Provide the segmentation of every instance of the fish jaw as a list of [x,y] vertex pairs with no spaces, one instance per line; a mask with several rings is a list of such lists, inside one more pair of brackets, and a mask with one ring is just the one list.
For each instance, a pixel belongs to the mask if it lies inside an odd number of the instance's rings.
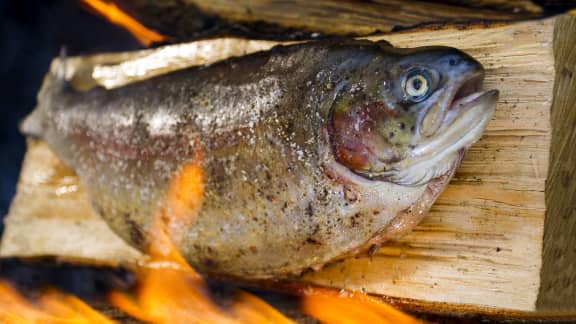
[[455,101],[446,115],[443,126],[437,135],[423,141],[410,152],[410,156],[402,161],[400,165],[394,167],[400,171],[390,175],[396,183],[408,185],[416,185],[424,183],[447,172],[451,166],[452,162],[458,155],[458,151],[467,149],[480,139],[495,110],[498,93],[497,89],[483,92],[476,92]]

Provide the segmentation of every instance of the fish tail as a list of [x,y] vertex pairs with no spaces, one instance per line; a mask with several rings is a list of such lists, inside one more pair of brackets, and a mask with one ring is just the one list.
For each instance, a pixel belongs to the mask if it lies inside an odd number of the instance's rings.
[[53,61],[50,70],[45,77],[40,90],[37,96],[37,104],[35,108],[20,124],[20,132],[27,136],[42,137],[43,133],[43,122],[45,113],[52,105],[52,98],[63,91],[68,87],[67,74],[67,58],[66,49],[64,46],[60,52],[59,59]]

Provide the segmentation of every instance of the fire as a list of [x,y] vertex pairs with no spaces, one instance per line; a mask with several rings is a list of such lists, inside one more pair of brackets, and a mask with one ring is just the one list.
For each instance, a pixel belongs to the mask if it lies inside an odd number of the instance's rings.
[[201,166],[197,160],[186,164],[176,173],[168,187],[166,198],[166,205],[155,218],[149,250],[150,261],[137,271],[140,284],[134,295],[114,291],[110,296],[111,303],[136,318],[153,323],[293,323],[263,301],[245,292],[240,292],[238,299],[229,310],[222,309],[211,300],[209,293],[203,280],[185,260],[173,243],[173,239],[180,240],[183,236],[186,228],[192,224],[194,218],[201,206],[204,193],[204,182]]
[[134,37],[138,39],[141,44],[148,46],[152,44],[152,43],[164,41],[168,39],[168,37],[158,33],[157,32],[146,27],[129,15],[124,12],[113,3],[105,0],[81,0],[81,2],[85,4],[112,23],[128,30]]
[[[168,188],[166,199],[167,207],[157,216],[149,252],[151,259],[148,264],[140,269],[139,277],[141,284],[135,296],[117,292],[112,293],[110,297],[112,304],[140,320],[156,323],[294,323],[261,299],[246,292],[239,291],[236,301],[229,310],[223,310],[210,300],[205,284],[201,278],[184,259],[172,242],[171,238],[180,239],[183,235],[176,228],[185,229],[192,224],[193,218],[199,210],[202,202],[204,190],[204,181],[200,163],[194,162],[184,165],[180,171],[174,176]],[[304,312],[326,323],[398,323],[415,324],[420,322],[384,303],[367,295],[351,292],[342,295],[336,290],[331,289],[309,288],[302,292]]]
[[[109,301],[115,306],[135,318],[151,323],[272,323],[286,324],[295,323],[258,297],[243,291],[238,291],[228,307],[223,308],[212,300],[206,284],[200,275],[188,264],[177,248],[173,240],[180,241],[200,210],[204,195],[204,179],[201,164],[198,159],[182,166],[169,182],[165,199],[165,206],[157,212],[150,234],[149,261],[135,270],[139,285],[132,293],[113,291],[109,296]],[[389,323],[410,324],[423,323],[374,298],[360,293],[324,288],[307,288],[296,292],[302,297],[302,308],[305,313],[325,323],[343,324],[354,323]],[[91,308],[76,297],[53,290],[44,293],[35,302],[31,302],[22,297],[9,285],[0,281],[0,323],[115,323]]]
[[319,288],[309,288],[302,291],[302,306],[304,311],[308,314],[324,323],[342,324],[365,323],[371,323],[394,324],[398,323],[407,324],[423,324],[424,322],[415,319],[376,298],[360,293],[342,290],[338,291],[333,289]]
[[5,324],[48,323],[68,323],[83,324],[96,323],[111,324],[115,322],[102,315],[74,296],[59,292],[55,290],[50,290],[44,293],[33,303],[22,297],[17,291],[4,281],[0,281],[0,322]]

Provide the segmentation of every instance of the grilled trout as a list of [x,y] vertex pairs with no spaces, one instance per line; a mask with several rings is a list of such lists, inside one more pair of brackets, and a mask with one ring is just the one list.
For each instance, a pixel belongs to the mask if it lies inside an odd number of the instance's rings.
[[116,233],[132,245],[144,249],[149,239],[154,215],[160,210],[169,211],[166,196],[173,176],[192,162],[202,166],[203,196],[201,207],[191,206],[188,211],[189,225],[171,229],[179,248],[193,266],[205,273],[248,278],[278,277],[318,268],[332,260],[364,251],[383,242],[406,234],[419,222],[445,187],[461,161],[463,151],[480,138],[494,110],[498,94],[497,90],[481,91],[484,74],[481,64],[465,53],[450,47],[395,48],[387,43],[356,40],[332,40],[276,47],[271,50],[219,62],[211,65],[188,68],[110,90],[101,88],[79,89],[56,73],[48,75],[39,94],[37,107],[21,126],[24,133],[44,139],[64,162],[76,172],[95,209]]

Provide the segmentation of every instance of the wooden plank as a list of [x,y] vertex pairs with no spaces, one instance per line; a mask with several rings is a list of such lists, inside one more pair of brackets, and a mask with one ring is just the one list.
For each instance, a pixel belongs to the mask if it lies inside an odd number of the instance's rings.
[[543,20],[484,29],[473,29],[458,31],[448,29],[432,32],[410,32],[390,35],[385,38],[398,47],[434,45],[455,46],[473,55],[487,68],[486,88],[499,88],[501,95],[495,114],[482,139],[470,149],[453,181],[437,201],[430,213],[412,234],[380,250],[376,255],[347,260],[306,276],[312,282],[363,290],[368,292],[421,300],[480,305],[503,308],[530,310],[535,309],[540,283],[541,254],[545,204],[544,193],[550,141],[550,108],[554,76],[554,59],[551,45],[554,20]]
[[5,229],[3,234],[0,255],[5,256],[54,256],[73,261],[89,260],[90,263],[115,265],[119,263],[132,263],[137,261],[143,256],[119,238],[91,208],[86,194],[72,171],[63,165],[44,142],[29,140],[27,153],[23,164],[16,195],[11,204],[8,216],[4,218]]

